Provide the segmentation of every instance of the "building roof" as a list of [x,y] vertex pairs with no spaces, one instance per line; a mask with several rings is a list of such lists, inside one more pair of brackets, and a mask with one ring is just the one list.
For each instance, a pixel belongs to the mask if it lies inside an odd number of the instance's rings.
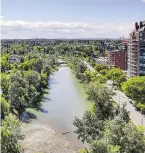
[[140,31],[145,31],[145,26],[144,26],[140,29],[138,30]]
[[141,22],[143,23],[142,24],[145,26],[145,20]]
[[108,53],[117,52],[126,52],[123,50],[110,50],[112,51],[108,51]]
[[107,64],[107,57],[98,57],[100,58],[95,58],[95,61],[100,64]]
[[144,21],[140,21],[141,24],[142,22],[142,26],[140,28],[140,23],[139,25],[136,21],[135,26],[137,23],[138,28],[136,30],[136,28],[130,33],[136,32],[145,31],[145,19]]
[[130,40],[125,40],[124,39],[123,44],[127,44],[129,41]]

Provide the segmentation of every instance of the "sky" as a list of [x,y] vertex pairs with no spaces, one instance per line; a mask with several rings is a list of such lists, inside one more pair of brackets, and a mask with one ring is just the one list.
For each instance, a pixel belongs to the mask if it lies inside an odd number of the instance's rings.
[[118,38],[123,36],[128,37],[130,32],[134,29],[134,23],[145,19],[145,0],[1,0],[1,14],[0,18],[1,32],[1,38],[7,39],[11,39],[15,38],[19,39],[42,38]]

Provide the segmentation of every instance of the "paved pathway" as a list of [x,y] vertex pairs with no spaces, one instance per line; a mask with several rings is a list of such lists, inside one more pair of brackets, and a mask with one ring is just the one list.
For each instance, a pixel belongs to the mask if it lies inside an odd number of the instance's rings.
[[112,90],[117,94],[113,96],[113,99],[121,106],[126,103],[126,109],[129,111],[130,115],[130,119],[133,120],[136,125],[144,125],[145,127],[145,116],[143,115],[138,111],[136,109],[130,102],[131,101],[133,101],[127,97],[124,93],[118,90],[113,90],[112,83],[112,81],[108,80],[107,83],[108,88]]
[[85,60],[83,61],[84,63],[90,71],[95,72],[95,70],[91,65],[90,67],[90,63],[89,65]]
[[[113,96],[113,99],[121,106],[126,103],[126,109],[129,111],[130,115],[130,119],[137,125],[144,125],[145,127],[145,115],[143,115],[138,111],[136,110],[134,106],[130,103],[131,99],[130,99],[122,92],[118,90],[114,90],[112,85],[112,81],[108,80],[107,83],[107,87],[112,90],[117,94]],[[89,65],[85,60],[84,63],[86,65],[90,71],[94,72],[95,70],[94,68]]]

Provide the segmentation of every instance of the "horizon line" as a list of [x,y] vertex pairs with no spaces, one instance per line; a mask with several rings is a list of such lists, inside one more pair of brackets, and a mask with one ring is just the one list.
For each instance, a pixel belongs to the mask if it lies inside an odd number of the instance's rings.
[[121,38],[123,37],[117,38],[106,38],[108,37],[104,38],[87,38],[83,37],[85,38],[1,38],[0,40],[27,40],[38,39],[42,39],[55,40],[74,40],[83,39],[88,40],[92,39],[90,40],[104,39],[121,39],[119,40],[125,39],[129,39],[127,38]]

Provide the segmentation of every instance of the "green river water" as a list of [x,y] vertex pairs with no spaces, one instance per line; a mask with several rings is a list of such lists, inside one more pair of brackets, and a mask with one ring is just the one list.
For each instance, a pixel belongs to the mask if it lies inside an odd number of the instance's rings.
[[42,124],[41,123],[51,126],[54,129],[60,133],[71,131],[70,133],[64,135],[68,138],[69,142],[70,141],[75,145],[82,146],[81,142],[77,140],[77,135],[72,132],[75,128],[72,124],[73,121],[75,117],[81,117],[85,110],[89,109],[89,102],[85,99],[87,99],[87,96],[83,87],[78,81],[75,77],[70,68],[65,65],[60,65],[60,66],[56,72],[52,73],[48,82],[49,84],[49,89],[47,89],[42,100],[41,105],[41,109],[38,111],[33,112],[36,116],[36,118],[31,121],[31,125],[34,122]]

